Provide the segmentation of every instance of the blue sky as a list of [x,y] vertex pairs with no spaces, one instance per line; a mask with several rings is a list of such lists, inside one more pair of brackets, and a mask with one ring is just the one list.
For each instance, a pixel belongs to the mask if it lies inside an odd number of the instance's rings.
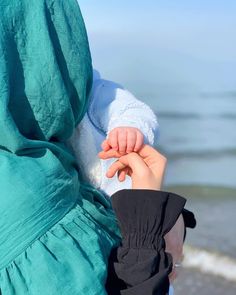
[[160,47],[168,47],[188,53],[198,57],[216,60],[236,60],[236,1],[232,0],[204,0],[164,0],[160,1],[156,0],[137,1],[131,0],[127,1],[121,0],[117,1],[113,0],[79,0],[80,5],[85,19],[88,31],[91,36],[95,34],[115,33],[120,34],[124,37],[130,38],[130,34],[133,34],[133,38],[147,36],[151,35],[156,42],[158,42]]
[[137,59],[153,79],[153,73],[158,72],[156,79],[153,83],[157,81],[162,83],[166,89],[166,83],[181,84],[197,84],[204,88],[204,83],[208,88],[234,89],[236,85],[236,0],[148,0],[142,1],[126,0],[78,0],[86,23],[94,62],[95,66],[108,76],[112,78],[125,83],[132,77],[135,83],[144,78],[136,64]]

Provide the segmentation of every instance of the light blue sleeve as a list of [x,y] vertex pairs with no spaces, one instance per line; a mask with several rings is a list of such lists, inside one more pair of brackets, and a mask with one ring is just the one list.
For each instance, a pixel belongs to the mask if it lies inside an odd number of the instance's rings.
[[159,127],[156,116],[149,106],[139,100],[127,90],[120,85],[111,81],[101,79],[97,73],[95,80],[94,78],[93,86],[90,98],[90,102],[88,112],[87,112],[90,120],[95,127],[106,136],[111,130],[117,127],[127,126],[138,128],[143,133],[145,142],[152,145],[156,143],[158,136]]
[[174,295],[174,289],[172,285],[170,285],[169,290],[169,294],[167,295]]

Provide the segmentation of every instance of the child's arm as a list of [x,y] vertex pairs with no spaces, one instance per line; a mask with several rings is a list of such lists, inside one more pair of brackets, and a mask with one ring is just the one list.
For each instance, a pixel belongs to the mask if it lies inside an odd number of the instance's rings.
[[[88,112],[89,118],[96,128],[106,136],[109,134],[108,139],[112,137],[114,142],[117,138],[117,132],[123,139],[126,135],[126,141],[129,136],[135,137],[137,144],[136,150],[140,148],[143,142],[143,135],[144,137],[144,142],[153,145],[155,140],[157,139],[158,131],[158,125],[156,117],[152,110],[144,103],[135,98],[132,94],[121,86],[113,82],[102,79],[96,75],[98,77],[94,80]],[[128,148],[133,151],[136,145],[132,145]],[[128,149],[127,144],[125,149]]]

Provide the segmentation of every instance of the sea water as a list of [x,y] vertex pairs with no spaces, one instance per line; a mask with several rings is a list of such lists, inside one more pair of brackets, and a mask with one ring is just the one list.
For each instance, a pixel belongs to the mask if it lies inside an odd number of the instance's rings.
[[165,182],[166,188],[188,197],[187,207],[194,211],[197,219],[197,229],[188,231],[186,243],[192,246],[185,248],[185,267],[195,268],[204,273],[223,278],[236,283],[236,221],[235,216],[236,206],[236,102],[236,93],[201,93],[191,96],[158,98],[149,101],[156,112],[160,126],[160,136],[157,146],[167,155],[168,165]]
[[166,188],[188,197],[187,207],[194,211],[198,222],[196,230],[188,230],[187,244],[192,245],[185,250],[185,266],[195,268],[204,273],[220,276],[230,281],[236,282],[236,221],[235,217],[236,205],[236,93],[199,93],[198,95],[190,96],[157,98],[149,101],[157,115],[160,126],[160,136],[157,147],[167,155],[168,165],[165,182]]
[[169,167],[166,180],[167,184],[194,184],[229,187],[236,188],[236,171],[235,173],[236,162],[236,91],[235,93],[215,94],[201,94],[191,97],[181,97],[175,98],[168,97],[150,100],[151,105],[156,111],[160,125],[160,139],[158,145],[168,155],[169,161]]
[[236,208],[236,63],[217,63],[195,59],[189,56],[169,50],[161,50],[147,43],[130,44],[129,42],[116,42],[117,36],[102,38],[93,38],[92,47],[95,67],[101,71],[103,77],[120,83],[149,105],[157,115],[160,131],[156,147],[167,156],[168,162],[164,188],[180,194],[187,198],[187,207],[195,212],[197,220],[197,228],[188,231],[186,245],[187,243],[185,266],[189,268],[195,268],[204,279],[205,274],[212,275],[216,278],[220,276],[234,284],[236,293],[236,220],[235,216]]

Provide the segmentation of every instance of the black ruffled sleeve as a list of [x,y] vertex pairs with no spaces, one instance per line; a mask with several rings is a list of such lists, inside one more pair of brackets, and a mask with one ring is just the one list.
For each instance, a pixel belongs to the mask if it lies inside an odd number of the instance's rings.
[[172,260],[170,255],[165,252],[165,248],[164,235],[171,229],[182,212],[186,201],[185,199],[175,194],[165,192],[149,190],[120,190],[112,196],[112,204],[120,226],[122,237],[122,242],[120,246],[112,252],[109,263],[107,286],[108,295],[149,295],[153,294],[158,295],[164,295],[168,294],[169,286],[168,276],[172,269]]

